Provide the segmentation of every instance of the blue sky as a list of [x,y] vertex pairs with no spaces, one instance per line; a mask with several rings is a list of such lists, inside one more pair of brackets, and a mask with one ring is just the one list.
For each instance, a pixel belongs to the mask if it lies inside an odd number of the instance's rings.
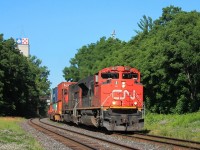
[[69,61],[77,53],[77,49],[81,48],[83,45],[87,45],[91,43],[94,43],[102,37],[110,37],[114,29],[116,33],[116,37],[123,41],[129,41],[135,34],[134,30],[138,29],[137,23],[139,22],[143,15],[149,16],[154,20],[160,17],[162,13],[162,8],[172,5],[180,7],[185,11],[191,11],[193,10],[200,11],[200,0],[137,0],[132,0],[65,0],[0,0],[0,16],[1,20],[0,27],[0,33],[4,33],[4,39],[7,39],[11,37],[16,38],[21,37],[21,38],[25,37],[29,38],[30,44],[30,53],[38,58],[42,60],[42,65],[47,66],[50,71],[49,79],[52,83],[51,87],[54,87],[62,81],[64,80],[62,71],[66,65],[68,68],[70,64]]

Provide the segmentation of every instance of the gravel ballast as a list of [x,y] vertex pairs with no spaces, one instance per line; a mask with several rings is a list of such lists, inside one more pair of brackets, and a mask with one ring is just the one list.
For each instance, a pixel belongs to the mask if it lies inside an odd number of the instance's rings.
[[[57,125],[63,128],[64,128],[78,132],[91,135],[94,136],[103,138],[108,139],[112,141],[118,142],[127,145],[131,146],[137,149],[146,150],[169,150],[170,148],[168,147],[158,146],[146,143],[137,142],[132,140],[126,139],[124,139],[120,137],[114,137],[112,134],[110,135],[103,133],[95,131],[89,130],[83,129],[85,128],[80,128],[75,126],[71,126],[63,123],[59,123],[51,121],[47,118],[41,120],[44,122],[49,123],[55,125]],[[29,126],[27,122],[23,122],[21,125],[23,129],[29,133],[34,137],[37,139],[44,149],[49,150],[69,150],[71,149],[67,147],[61,143],[56,141],[50,137],[40,132],[39,132],[30,126]],[[116,150],[116,147],[110,146],[103,143],[101,144],[110,149]]]
[[45,150],[72,150],[61,143],[46,135],[41,132],[38,131],[29,125],[27,121],[22,123],[21,122],[21,127],[35,138],[41,145]]

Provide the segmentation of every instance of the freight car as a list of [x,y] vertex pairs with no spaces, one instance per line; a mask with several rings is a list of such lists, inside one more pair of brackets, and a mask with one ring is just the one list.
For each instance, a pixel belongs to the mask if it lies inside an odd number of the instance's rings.
[[[83,124],[98,127],[104,127],[110,131],[132,131],[141,130],[144,124],[143,113],[143,86],[140,82],[140,73],[137,69],[125,66],[117,66],[113,67],[104,68],[94,75],[81,80],[77,82],[63,82],[58,85],[58,98],[56,102],[51,102],[48,113],[50,118],[57,121],[72,122],[79,124]],[[57,107],[52,107],[57,103]]]

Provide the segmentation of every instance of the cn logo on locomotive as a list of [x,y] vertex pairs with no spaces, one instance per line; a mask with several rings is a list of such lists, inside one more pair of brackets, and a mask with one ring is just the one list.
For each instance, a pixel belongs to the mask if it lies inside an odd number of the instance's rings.
[[130,95],[129,91],[125,90],[124,91],[122,90],[113,90],[112,93],[112,98],[116,100],[123,100],[127,97],[126,96],[130,97],[131,100],[134,100],[136,96],[136,92],[134,89],[133,91]]

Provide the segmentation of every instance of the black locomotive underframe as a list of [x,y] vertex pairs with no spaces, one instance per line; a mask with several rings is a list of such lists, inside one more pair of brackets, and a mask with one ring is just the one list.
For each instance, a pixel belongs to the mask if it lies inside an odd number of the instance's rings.
[[144,120],[142,117],[142,112],[137,110],[138,109],[105,109],[107,110],[99,109],[77,109],[75,113],[73,110],[66,110],[64,116],[63,114],[64,121],[69,122],[73,122],[77,124],[83,124],[91,126],[100,127],[105,127],[107,130],[112,131],[137,131],[142,129],[144,125]]
[[137,131],[142,129],[144,125],[144,119],[142,117],[142,112],[137,110],[138,109],[108,109],[108,110],[103,112],[103,126],[107,128],[107,130],[120,131]]

